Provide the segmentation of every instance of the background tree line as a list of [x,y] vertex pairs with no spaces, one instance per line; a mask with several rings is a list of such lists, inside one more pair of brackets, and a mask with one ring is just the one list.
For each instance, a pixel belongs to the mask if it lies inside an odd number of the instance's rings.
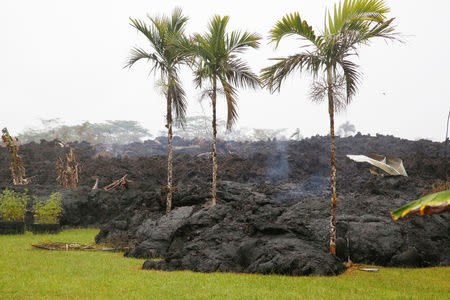
[[[38,143],[42,140],[50,141],[55,139],[59,139],[65,142],[85,141],[91,144],[126,144],[136,142],[142,142],[147,139],[151,139],[155,136],[137,121],[125,120],[110,120],[98,123],[92,123],[88,121],[75,125],[63,125],[59,119],[42,119],[40,128],[28,128],[18,135],[20,143],[25,143],[34,142]],[[217,123],[218,127],[217,132],[218,139],[229,141],[272,141],[301,140],[305,137],[301,134],[301,128],[296,128],[291,129],[285,128],[260,128],[234,127],[233,130],[226,130],[226,122],[221,119],[217,119]],[[211,126],[212,118],[207,116],[198,115],[186,117],[183,126],[180,125],[174,126],[173,134],[186,140],[212,140],[212,130]],[[356,133],[355,126],[348,121],[339,126],[338,135],[342,137],[347,137]],[[154,135],[161,137],[167,135],[163,130]]]
[[84,141],[94,144],[98,144],[103,143],[108,144],[112,143],[123,144],[142,141],[151,137],[152,135],[149,131],[140,125],[137,121],[121,120],[110,120],[100,123],[91,123],[87,121],[81,124],[75,125],[66,125],[61,123],[59,119],[50,119],[46,120],[41,120],[41,128],[31,128],[27,129],[18,135],[20,143],[39,142],[43,139],[49,141],[59,139],[65,142]]

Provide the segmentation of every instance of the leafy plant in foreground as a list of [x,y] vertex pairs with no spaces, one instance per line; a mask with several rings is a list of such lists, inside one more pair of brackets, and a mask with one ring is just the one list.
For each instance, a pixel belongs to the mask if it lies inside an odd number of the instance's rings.
[[23,221],[26,209],[26,205],[30,199],[30,195],[27,195],[27,190],[22,193],[11,190],[6,188],[0,196],[0,218],[4,221]]
[[61,215],[62,209],[62,196],[60,192],[56,192],[51,194],[49,198],[45,200],[37,200],[34,206],[34,213],[35,223],[47,224],[51,224],[58,223],[58,220]]

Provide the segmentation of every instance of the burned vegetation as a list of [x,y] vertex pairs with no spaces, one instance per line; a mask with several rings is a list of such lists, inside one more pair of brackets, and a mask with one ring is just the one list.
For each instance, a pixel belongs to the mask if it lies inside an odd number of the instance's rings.
[[62,147],[62,150],[56,161],[57,181],[60,185],[66,188],[74,188],[78,186],[79,166],[75,155],[72,147],[63,143],[59,142],[58,145]]
[[28,184],[30,180],[25,177],[25,171],[24,164],[21,157],[19,153],[18,139],[11,137],[6,127],[2,131],[2,139],[6,146],[9,152],[10,156],[10,165],[11,175],[12,181],[14,185],[19,185]]

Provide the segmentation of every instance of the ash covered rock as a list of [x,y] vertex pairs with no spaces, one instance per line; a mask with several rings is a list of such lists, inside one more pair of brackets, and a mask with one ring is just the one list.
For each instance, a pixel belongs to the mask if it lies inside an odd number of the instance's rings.
[[161,216],[159,219],[155,220],[151,218],[145,220],[138,228],[136,233],[137,239],[143,241],[136,246],[131,252],[127,253],[127,256],[141,258],[156,258],[165,257],[173,235],[175,231],[183,225],[184,225],[188,217],[192,214],[194,207],[190,206],[176,208],[166,215]]

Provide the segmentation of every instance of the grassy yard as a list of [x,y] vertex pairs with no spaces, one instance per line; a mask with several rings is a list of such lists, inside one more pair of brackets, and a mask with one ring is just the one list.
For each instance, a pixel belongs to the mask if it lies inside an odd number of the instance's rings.
[[0,236],[0,299],[210,299],[214,298],[221,299],[450,299],[450,267],[442,268],[413,269],[381,268],[379,272],[373,273],[351,270],[338,277],[297,277],[215,273],[207,274],[188,272],[175,272],[145,271],[139,270],[144,260],[125,258],[120,253],[77,251],[51,251],[32,249],[31,244],[46,238],[56,241],[64,241],[91,242],[98,230],[92,229],[76,229],[64,231],[57,235],[34,235],[30,233],[12,236]]

